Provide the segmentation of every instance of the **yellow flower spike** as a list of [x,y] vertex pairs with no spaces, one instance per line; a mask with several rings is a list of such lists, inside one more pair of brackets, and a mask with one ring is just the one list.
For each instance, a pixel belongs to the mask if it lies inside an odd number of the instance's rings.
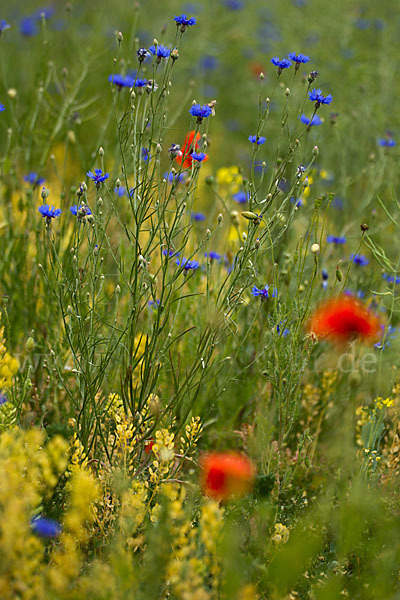
[[281,523],[276,523],[274,527],[274,531],[271,539],[274,543],[278,545],[281,544],[286,544],[289,539],[289,530],[286,526]]

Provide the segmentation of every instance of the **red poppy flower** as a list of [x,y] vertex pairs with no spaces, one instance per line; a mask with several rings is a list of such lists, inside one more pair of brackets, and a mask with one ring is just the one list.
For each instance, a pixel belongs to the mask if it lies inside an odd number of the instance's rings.
[[155,440],[146,440],[144,446],[145,453],[149,455],[150,454],[155,442],[153,441]]
[[202,470],[201,479],[203,491],[207,495],[220,500],[225,500],[235,496],[241,496],[247,493],[251,488],[255,473],[255,468],[251,461],[245,456],[241,454],[232,452],[225,453],[213,453],[205,454],[201,460],[201,466]]
[[360,302],[355,298],[351,296],[343,296],[338,298],[332,299],[327,301],[317,308],[308,323],[308,330],[316,335],[317,337],[328,338],[338,342],[345,342],[355,338],[365,341],[373,341],[377,339],[381,331],[381,324],[379,319]]
[[[198,149],[198,141],[202,138],[198,132],[194,142],[195,131],[190,131],[186,136],[182,150],[182,155],[175,158],[178,164],[182,164],[182,168],[185,169],[191,168],[193,161],[191,156],[192,152],[196,152]],[[203,161],[203,162],[209,158],[207,154]]]

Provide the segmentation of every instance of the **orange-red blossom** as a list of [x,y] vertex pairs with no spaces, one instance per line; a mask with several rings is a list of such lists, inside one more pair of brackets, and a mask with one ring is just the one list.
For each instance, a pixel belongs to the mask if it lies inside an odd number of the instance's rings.
[[236,452],[223,452],[206,453],[201,459],[201,482],[203,490],[206,495],[219,500],[226,500],[233,497],[243,496],[251,489],[255,475],[255,468],[251,460],[244,455]]
[[382,324],[378,317],[373,314],[366,306],[357,299],[352,296],[342,296],[328,300],[321,304],[313,313],[307,325],[307,329],[318,337],[325,338],[338,342],[345,342],[355,339],[359,339],[360,341],[373,342],[378,339],[382,331]]
[[[195,142],[194,140],[195,132],[194,130],[189,132],[186,136],[182,150],[182,155],[177,157],[176,158],[177,163],[182,165],[182,168],[185,169],[191,168],[193,161],[191,156],[192,152],[197,152],[198,148],[198,142],[201,137],[199,133],[197,133]],[[203,161],[204,163],[208,158],[207,154]]]

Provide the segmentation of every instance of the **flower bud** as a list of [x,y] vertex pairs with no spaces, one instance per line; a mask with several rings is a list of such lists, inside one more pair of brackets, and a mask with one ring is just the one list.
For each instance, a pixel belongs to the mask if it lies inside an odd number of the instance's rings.
[[248,220],[254,221],[259,219],[259,217],[256,213],[249,211],[245,211],[241,213],[244,218]]
[[34,349],[36,345],[33,337],[31,335],[27,340],[25,346],[27,351],[30,352]]

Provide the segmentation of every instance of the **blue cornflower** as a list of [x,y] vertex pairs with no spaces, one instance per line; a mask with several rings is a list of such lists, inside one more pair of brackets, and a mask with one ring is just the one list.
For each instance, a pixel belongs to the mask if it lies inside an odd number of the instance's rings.
[[182,153],[180,145],[178,144],[173,143],[169,149],[168,150],[169,155],[171,159],[174,159],[178,157],[178,156],[182,156]]
[[178,28],[179,26],[182,33],[186,30],[187,26],[192,26],[196,24],[196,18],[192,17],[193,18],[189,18],[185,15],[187,14],[182,14],[182,15],[174,17],[174,19],[177,25]]
[[282,71],[284,69],[289,68],[292,64],[291,60],[287,59],[288,58],[279,59],[279,57],[275,57],[271,59],[271,63],[278,67],[278,76]]
[[31,526],[33,531],[42,537],[51,537],[49,538],[57,537],[61,532],[61,525],[57,521],[40,516],[37,516],[31,519]]
[[326,269],[322,269],[321,275],[322,277],[322,285],[323,289],[327,289],[328,285],[328,277],[329,279],[328,273]]
[[370,26],[371,22],[367,19],[363,18],[358,18],[353,22],[354,26],[361,30],[367,30]]
[[341,197],[337,196],[335,196],[332,201],[332,206],[340,210],[343,208],[343,200]]
[[191,156],[191,158],[199,163],[201,163],[205,159],[207,155],[205,153],[201,152],[200,153],[192,152],[190,156]]
[[317,107],[318,109],[321,104],[325,104],[329,105],[332,101],[334,97],[330,94],[326,96],[323,96],[321,89],[317,88],[314,88],[313,90],[308,93],[310,101],[315,102],[316,109]]
[[154,300],[149,300],[148,303],[148,308],[152,311],[159,308],[160,300],[152,301]]
[[36,35],[37,33],[37,25],[34,17],[24,17],[20,22],[20,33],[25,36],[27,37],[31,37]]
[[57,209],[53,206],[47,204],[39,207],[38,210],[41,213],[42,217],[46,217],[47,219],[48,220],[52,220],[50,219],[55,218],[61,215],[62,211],[61,209]]
[[87,216],[92,214],[92,213],[90,209],[87,205],[72,205],[70,209],[71,213],[79,218],[83,218]]
[[172,257],[173,256],[179,256],[180,253],[175,251],[171,249],[170,250],[164,249],[162,252],[164,256]]
[[10,29],[11,26],[3,19],[1,20],[0,21],[0,36],[2,32],[8,29]]
[[147,58],[151,56],[150,52],[145,48],[139,48],[137,51],[137,55],[139,62],[142,62]]
[[[397,328],[393,327],[390,325],[387,326],[387,332],[385,336],[385,327],[382,323],[381,327],[382,329],[382,336],[380,341],[374,344],[374,345],[377,349],[384,350],[386,346],[391,346],[390,339],[395,339],[397,336]],[[385,342],[384,344],[384,340],[386,340]]]
[[31,172],[24,176],[24,181],[36,187],[40,185],[45,182],[45,178],[42,178],[38,176],[36,172]]
[[180,261],[177,257],[176,262],[176,264],[180,266],[186,271],[191,270],[195,270],[199,268],[199,263],[196,261],[183,258]]
[[0,406],[1,406],[7,402],[8,400],[7,396],[3,393],[1,391],[0,396]]
[[363,255],[353,254],[350,256],[350,260],[356,264],[360,266],[365,266],[369,264],[369,260]]
[[96,186],[96,187],[100,187],[100,184],[110,177],[108,173],[103,174],[101,169],[95,169],[95,173],[88,171],[86,174],[89,178],[93,180]]
[[356,291],[358,292],[353,292],[353,291],[349,289],[345,289],[343,293],[347,296],[353,296],[362,299],[365,297],[365,292],[361,290]]
[[218,65],[218,61],[216,57],[209,55],[204,55],[200,61],[200,66],[205,69],[208,70],[212,70],[216,69]]
[[322,125],[323,121],[318,115],[314,115],[312,119],[307,118],[303,113],[300,117],[301,122],[308,126],[309,127]]
[[109,75],[108,80],[109,81],[114,85],[118,86],[119,88],[126,87],[130,88],[133,87],[134,83],[134,79],[128,76],[125,76],[117,74],[111,74],[113,75]]
[[392,147],[396,146],[396,142],[393,138],[389,137],[387,138],[382,138],[378,140],[379,145],[383,147]]
[[151,158],[150,153],[148,148],[143,147],[141,151],[142,160],[144,161],[148,161]]
[[295,198],[293,195],[290,199],[291,203],[294,203],[295,205],[295,207],[300,208],[302,205],[303,207],[303,201],[299,198]]
[[327,241],[328,243],[341,244],[345,244],[346,242],[346,237],[341,237],[330,235],[327,236]]
[[193,116],[197,117],[197,122],[201,123],[203,118],[207,118],[208,117],[212,114],[212,109],[207,105],[193,104],[189,111],[189,113]]
[[248,140],[252,143],[259,145],[261,145],[265,143],[266,139],[265,137],[261,136],[254,135],[250,135],[248,138]]
[[268,292],[270,287],[267,283],[263,288],[258,288],[258,287],[254,285],[251,292],[253,296],[261,296],[262,300],[266,299],[270,297],[276,297],[278,292],[277,293],[277,288],[273,288],[272,293]]
[[244,204],[248,202],[249,198],[249,194],[243,191],[239,191],[232,196],[234,200],[240,204]]
[[0,112],[5,111],[5,106],[4,105],[0,103]]
[[148,83],[149,82],[145,79],[136,79],[134,83],[134,87],[141,88],[147,87]]
[[206,216],[202,213],[191,212],[191,219],[197,222],[204,221],[206,220]]
[[153,45],[149,47],[149,51],[155,56],[157,57],[157,62],[161,62],[161,59],[166,58],[168,58],[171,52],[167,47],[160,45],[157,46]]
[[178,173],[166,172],[168,173],[164,173],[164,179],[165,179],[170,183],[182,183],[184,182],[186,178],[184,173]]
[[244,3],[240,0],[225,0],[224,3],[225,6],[230,9],[235,11],[242,10],[244,6]]
[[288,55],[289,59],[291,59],[295,64],[295,70],[299,69],[301,63],[306,63],[311,59],[307,56],[302,54],[301,53],[297,54],[294,52],[290,52]]
[[118,197],[122,197],[126,195],[126,188],[123,186],[115,186],[114,191],[114,193],[118,195]]
[[[277,325],[276,327],[277,333],[282,335],[282,337],[285,337],[290,334],[290,329],[289,329],[285,327],[285,323],[284,321],[280,321]],[[282,334],[281,332],[282,330]]]
[[54,13],[54,9],[50,7],[48,8],[38,9],[35,14],[35,16],[37,20],[41,20],[43,15],[46,20],[50,18],[51,18]]
[[395,283],[395,285],[400,284],[400,277],[396,277],[392,275],[389,275],[385,273],[381,276],[389,283]]
[[207,257],[212,260],[216,260],[218,261],[222,259],[221,255],[213,251],[208,252],[210,253],[205,253],[205,257]]

